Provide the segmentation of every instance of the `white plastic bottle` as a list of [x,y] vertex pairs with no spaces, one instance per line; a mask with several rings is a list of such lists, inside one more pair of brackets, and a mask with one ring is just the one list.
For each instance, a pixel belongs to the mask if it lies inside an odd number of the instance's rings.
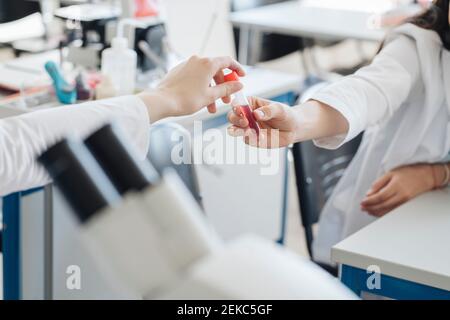
[[128,40],[123,37],[117,37],[112,40],[112,44],[111,48],[105,49],[102,54],[101,68],[102,74],[110,78],[118,96],[132,94],[135,90],[137,66],[137,55],[135,51],[128,48]]

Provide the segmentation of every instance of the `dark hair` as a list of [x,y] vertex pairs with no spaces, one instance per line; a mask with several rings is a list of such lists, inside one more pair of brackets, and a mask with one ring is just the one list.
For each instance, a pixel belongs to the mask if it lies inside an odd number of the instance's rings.
[[440,37],[443,43],[444,47],[448,50],[450,50],[450,29],[448,17],[449,15],[449,0],[434,0],[429,9],[408,21],[422,28],[435,31]]

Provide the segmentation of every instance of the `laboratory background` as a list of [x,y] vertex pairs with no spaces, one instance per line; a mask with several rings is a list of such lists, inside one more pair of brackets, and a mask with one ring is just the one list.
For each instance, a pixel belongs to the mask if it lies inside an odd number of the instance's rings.
[[[450,150],[450,1],[369,0],[0,0],[0,201],[0,299],[5,300],[278,300],[450,300],[450,168],[447,156]],[[172,87],[182,93],[177,100],[187,110],[158,116],[164,105],[150,101],[149,116],[140,97],[164,96]],[[204,91],[227,87],[224,93],[189,109],[196,79],[208,75]],[[242,308],[243,315],[271,313],[267,308]],[[207,311],[185,307],[180,313]]]

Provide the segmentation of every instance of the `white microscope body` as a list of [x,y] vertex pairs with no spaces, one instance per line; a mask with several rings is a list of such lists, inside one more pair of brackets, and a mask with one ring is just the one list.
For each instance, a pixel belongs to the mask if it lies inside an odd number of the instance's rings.
[[101,264],[108,265],[121,285],[125,285],[147,299],[354,299],[355,295],[334,278],[312,263],[267,240],[254,236],[247,236],[226,244],[222,243],[207,223],[199,208],[177,176],[173,172],[162,178],[161,184],[141,194],[130,194],[117,208],[109,208],[95,216],[81,229],[88,247]]
[[[253,236],[239,238],[229,243],[223,243],[208,223],[199,206],[178,176],[173,172],[168,171],[156,182],[149,183],[147,187],[139,191],[128,191],[120,203],[105,205],[102,209],[85,213],[73,211],[80,217],[80,229],[87,247],[102,268],[108,269],[119,286],[125,286],[145,299],[344,299],[356,299],[356,296],[336,279],[311,262],[292,253],[275,243]],[[58,171],[48,170],[66,198],[71,197],[68,189],[60,186],[58,174],[62,170],[58,165]],[[95,184],[95,181],[85,178],[87,184]],[[80,161],[86,161],[87,157],[79,157]],[[84,182],[79,180],[78,187],[82,186]],[[85,152],[79,150],[78,154]]]

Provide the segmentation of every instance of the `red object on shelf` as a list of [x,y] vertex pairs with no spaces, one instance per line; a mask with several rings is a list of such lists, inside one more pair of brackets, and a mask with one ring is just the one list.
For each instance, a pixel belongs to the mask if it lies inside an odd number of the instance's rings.
[[135,2],[135,9],[136,7],[135,13],[135,17],[139,18],[144,17],[156,16],[159,14],[158,7],[155,0],[134,0]]

